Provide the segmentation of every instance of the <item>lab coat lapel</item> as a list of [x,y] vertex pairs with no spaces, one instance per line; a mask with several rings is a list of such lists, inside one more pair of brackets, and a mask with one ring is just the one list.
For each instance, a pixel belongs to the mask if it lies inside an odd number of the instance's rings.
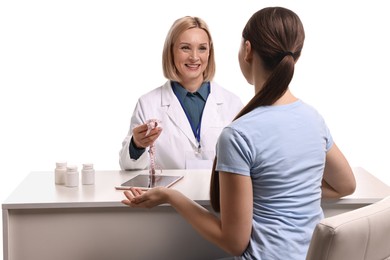
[[203,131],[202,132],[203,129],[207,129],[215,127],[223,127],[224,125],[223,117],[224,115],[220,112],[221,106],[223,103],[222,94],[219,90],[217,86],[213,85],[211,82],[211,86],[210,93],[207,100],[203,113],[202,117],[201,139],[203,135],[207,135],[207,132]]
[[184,111],[180,103],[174,93],[170,84],[170,80],[164,84],[162,91],[162,106],[166,108],[166,112],[169,117],[172,121],[187,137],[196,147],[196,140],[192,131],[190,124]]

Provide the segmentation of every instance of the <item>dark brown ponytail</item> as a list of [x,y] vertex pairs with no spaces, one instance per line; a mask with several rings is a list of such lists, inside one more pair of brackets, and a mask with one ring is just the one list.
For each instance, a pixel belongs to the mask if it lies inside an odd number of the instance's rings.
[[[243,38],[249,41],[254,51],[263,61],[266,69],[270,71],[270,75],[263,87],[248,103],[237,115],[234,120],[248,113],[258,107],[272,105],[286,92],[293,77],[295,63],[300,56],[305,36],[303,26],[298,16],[293,12],[287,9],[279,7],[272,7],[262,9],[254,14],[247,23],[243,31]],[[211,205],[216,212],[220,212],[220,200],[219,177],[216,167],[217,157],[215,157],[212,170],[210,189],[210,199]]]

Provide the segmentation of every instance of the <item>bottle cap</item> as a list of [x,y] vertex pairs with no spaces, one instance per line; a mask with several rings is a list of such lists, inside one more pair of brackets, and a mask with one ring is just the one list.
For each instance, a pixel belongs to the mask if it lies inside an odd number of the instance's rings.
[[67,166],[67,162],[63,161],[60,161],[56,162],[56,167],[59,168],[63,168]]
[[93,169],[93,164],[91,163],[87,163],[83,164],[83,169],[85,170],[89,170]]
[[77,166],[75,165],[70,165],[68,166],[67,167],[67,171],[70,172],[77,172]]

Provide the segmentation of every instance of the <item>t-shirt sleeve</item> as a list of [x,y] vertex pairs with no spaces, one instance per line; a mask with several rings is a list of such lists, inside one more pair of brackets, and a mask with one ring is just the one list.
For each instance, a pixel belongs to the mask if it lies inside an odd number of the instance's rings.
[[328,152],[332,146],[334,141],[333,142],[333,138],[329,129],[325,122],[326,121],[322,118],[321,118],[322,120],[325,138],[326,144],[326,152]]
[[221,171],[239,174],[241,175],[250,176],[250,171],[252,163],[252,155],[251,150],[246,139],[238,132],[236,130],[229,127],[225,127],[222,131],[217,143],[216,148],[217,161],[216,168],[217,171]]
[[327,153],[329,151],[333,144],[333,138],[331,134],[329,129],[326,127],[327,140],[326,149]]

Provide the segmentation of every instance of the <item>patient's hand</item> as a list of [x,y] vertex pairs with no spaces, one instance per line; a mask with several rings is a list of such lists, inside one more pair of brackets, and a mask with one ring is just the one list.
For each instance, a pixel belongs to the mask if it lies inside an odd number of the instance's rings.
[[136,208],[151,208],[168,202],[168,193],[169,189],[164,187],[156,187],[146,191],[141,190],[140,188],[136,188],[132,187],[129,191],[125,191],[124,194],[126,197],[126,199],[122,200],[122,203],[131,207]]

